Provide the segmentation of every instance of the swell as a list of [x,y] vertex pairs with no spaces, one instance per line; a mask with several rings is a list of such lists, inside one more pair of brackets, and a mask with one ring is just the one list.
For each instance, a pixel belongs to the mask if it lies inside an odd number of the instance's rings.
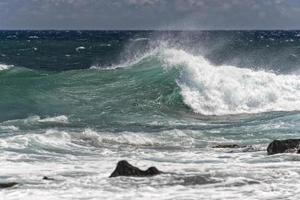
[[231,66],[215,66],[200,55],[193,55],[181,49],[162,47],[153,50],[131,61],[119,65],[103,67],[96,66],[88,70],[77,70],[54,73],[47,73],[40,71],[20,70],[0,75],[2,83],[0,90],[1,94],[0,100],[1,121],[24,118],[29,116],[38,115],[42,117],[64,115],[71,116],[80,119],[82,123],[94,123],[100,126],[119,126],[126,122],[142,123],[165,119],[169,117],[181,115],[187,116],[191,112],[203,115],[231,115],[247,113],[256,113],[278,111],[295,111],[300,109],[300,75],[282,75],[264,71],[259,71]]
[[126,121],[127,123],[136,122],[153,121],[153,116],[166,116],[172,112],[176,112],[183,109],[188,109],[184,104],[180,95],[175,79],[178,75],[178,70],[173,70],[165,71],[162,67],[162,62],[158,60],[156,55],[151,55],[137,61],[124,66],[123,69],[115,68],[99,71],[94,69],[65,71],[57,73],[25,69],[10,71],[4,74],[0,74],[0,78],[2,83],[0,89],[1,94],[0,99],[0,121],[4,121],[25,118],[37,115],[42,117],[63,115],[70,116],[79,121],[78,124],[88,125],[95,124],[105,127],[120,126]]

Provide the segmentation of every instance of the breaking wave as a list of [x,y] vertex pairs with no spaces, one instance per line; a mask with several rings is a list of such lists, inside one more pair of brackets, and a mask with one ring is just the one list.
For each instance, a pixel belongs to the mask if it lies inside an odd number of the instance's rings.
[[172,49],[168,49],[162,52],[162,57],[168,68],[176,67],[180,69],[180,76],[177,80],[177,84],[181,89],[181,93],[185,104],[192,108],[194,112],[206,115],[222,115],[246,113],[254,113],[276,111],[292,111],[300,109],[300,75],[278,75],[274,73],[262,71],[254,71],[250,69],[238,68],[234,66],[214,66],[201,56],[194,56],[182,50]]
[[[295,111],[300,109],[300,75],[282,75],[271,72],[255,70],[226,65],[216,66],[212,64],[201,55],[194,55],[182,49],[170,48],[160,48],[154,50],[135,60],[121,64],[103,68],[94,66],[92,69],[96,69],[114,70],[120,68],[137,68],[148,66],[149,70],[158,70],[153,66],[160,62],[160,68],[168,72],[174,69],[178,71],[177,75],[174,78],[179,89],[182,101],[196,113],[204,115],[227,115],[249,113],[256,113],[278,111]],[[159,84],[152,87],[162,87],[161,90],[164,91],[163,84]],[[149,78],[145,76],[144,81],[150,82]],[[144,76],[142,73],[138,75]],[[161,79],[161,83],[165,81]],[[162,79],[167,78],[163,76]]]

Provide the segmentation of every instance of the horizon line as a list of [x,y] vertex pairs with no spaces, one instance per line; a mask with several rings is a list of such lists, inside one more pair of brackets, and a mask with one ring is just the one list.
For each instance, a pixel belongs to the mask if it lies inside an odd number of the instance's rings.
[[179,30],[181,29],[0,29],[0,31],[116,31],[120,32],[133,31],[137,32],[140,31],[175,31],[182,32],[187,31],[185,32],[200,31],[300,31],[300,27],[299,29],[185,29]]

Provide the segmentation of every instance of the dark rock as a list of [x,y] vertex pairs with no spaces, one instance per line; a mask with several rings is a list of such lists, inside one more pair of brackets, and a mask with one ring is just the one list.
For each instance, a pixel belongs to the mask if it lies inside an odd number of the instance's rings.
[[55,180],[55,179],[47,177],[46,175],[45,177],[44,175],[43,180]]
[[119,161],[116,168],[112,174],[109,176],[112,177],[125,176],[142,177],[153,176],[161,174],[162,172],[157,169],[158,168],[152,167],[151,167],[144,171],[138,168],[133,166],[126,161],[127,160],[121,160],[123,161]]
[[290,139],[286,140],[275,140],[269,144],[268,148],[267,146],[267,151],[269,155],[277,154],[280,153],[284,153],[295,152],[300,153],[299,150],[300,139]]
[[215,148],[244,148],[247,146],[242,146],[235,144],[220,144],[212,147]]
[[19,183],[13,182],[8,182],[6,183],[0,183],[0,189],[3,188],[9,188],[14,186],[18,184]]

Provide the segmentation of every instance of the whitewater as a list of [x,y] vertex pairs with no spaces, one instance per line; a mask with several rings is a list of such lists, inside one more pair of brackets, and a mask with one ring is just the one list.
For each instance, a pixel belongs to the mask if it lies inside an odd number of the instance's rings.
[[[269,143],[276,139],[293,139],[300,137],[300,83],[298,53],[297,47],[300,43],[299,32],[262,31],[236,32],[159,32],[79,32],[49,31],[43,32],[1,31],[0,36],[0,54],[0,79],[0,183],[17,182],[16,186],[0,190],[0,199],[10,200],[43,198],[48,200],[69,199],[251,199],[299,199],[300,155],[291,153],[267,155],[266,149]],[[133,165],[143,169],[153,166],[168,173],[152,177],[109,177],[119,160],[127,160]],[[223,144],[237,144],[241,148],[213,148]],[[44,175],[51,179],[43,180]],[[34,34],[35,40],[29,40]]]

